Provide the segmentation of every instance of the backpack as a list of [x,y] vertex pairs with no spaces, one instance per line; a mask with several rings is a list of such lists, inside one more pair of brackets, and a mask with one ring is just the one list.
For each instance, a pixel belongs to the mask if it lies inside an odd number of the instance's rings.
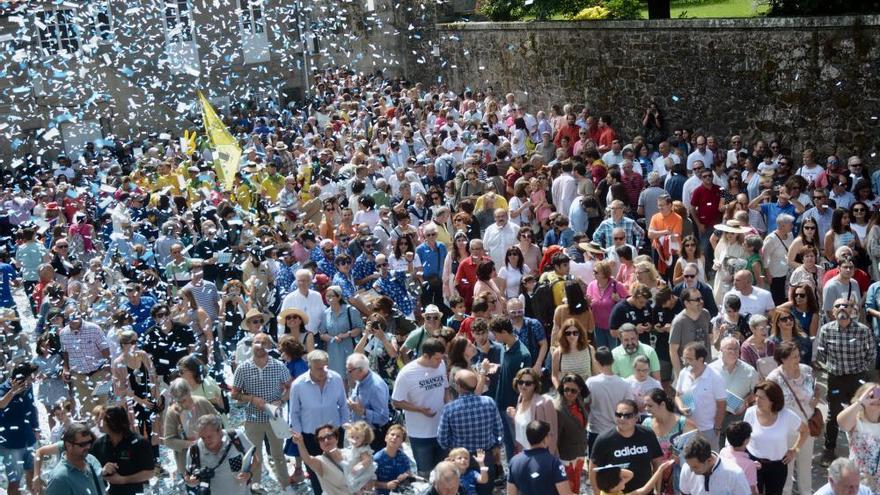
[[556,284],[565,282],[562,278],[552,282],[546,281],[539,283],[531,297],[531,302],[533,317],[540,322],[548,333],[552,330],[554,312],[555,314],[556,304],[554,298],[553,290]]

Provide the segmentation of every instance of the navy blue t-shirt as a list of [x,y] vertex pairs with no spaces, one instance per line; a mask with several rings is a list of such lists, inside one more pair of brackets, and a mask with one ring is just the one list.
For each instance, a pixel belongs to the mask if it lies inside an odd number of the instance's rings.
[[534,495],[557,494],[556,484],[567,480],[564,467],[558,458],[554,456],[545,448],[537,448],[524,451],[514,456],[510,463],[509,476],[509,481],[515,485],[520,493],[524,495]]

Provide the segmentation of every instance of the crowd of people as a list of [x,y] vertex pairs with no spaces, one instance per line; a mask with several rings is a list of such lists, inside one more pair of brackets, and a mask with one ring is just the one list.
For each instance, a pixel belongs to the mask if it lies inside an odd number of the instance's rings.
[[[714,136],[668,125],[656,104],[647,106],[641,128],[617,132],[611,117],[575,104],[538,109],[489,89],[463,92],[333,69],[313,73],[310,104],[303,109],[261,103],[232,108],[223,119],[244,150],[231,184],[209,142],[155,135],[145,142],[87,147],[81,157],[24,163],[12,172],[1,197],[0,367],[0,453],[10,494],[133,494],[148,491],[158,477],[173,477],[179,490],[220,494],[293,493],[306,482],[315,495],[412,493],[423,482],[431,494],[545,493],[786,495],[880,493],[880,386],[877,382],[880,297],[880,169],[871,175],[860,156],[821,155],[811,147],[794,157],[783,140],[745,142],[741,136]],[[828,468],[828,485],[812,487],[818,464]],[[841,429],[848,439],[848,455],[838,459]],[[12,290],[20,286],[30,303],[17,306]],[[173,452],[174,466],[162,465],[162,452]],[[48,429],[40,428],[40,407],[48,417]]]

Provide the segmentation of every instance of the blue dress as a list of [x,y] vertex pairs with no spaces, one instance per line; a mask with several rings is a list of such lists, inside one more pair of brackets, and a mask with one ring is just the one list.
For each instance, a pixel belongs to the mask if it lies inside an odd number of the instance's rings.
[[[364,329],[364,323],[358,310],[348,305],[343,305],[337,314],[329,306],[325,309],[321,319],[318,334],[326,334],[332,337],[348,332],[354,329]],[[337,342],[326,342],[326,350],[329,356],[329,368],[343,376],[347,376],[345,364],[347,356],[353,353],[355,343],[353,338],[347,338]]]

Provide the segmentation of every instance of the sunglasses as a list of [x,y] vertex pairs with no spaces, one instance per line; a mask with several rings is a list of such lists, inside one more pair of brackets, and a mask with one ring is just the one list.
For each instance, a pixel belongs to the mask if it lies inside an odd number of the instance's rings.
[[624,237],[613,237],[613,240],[623,240],[626,238]]
[[855,208],[851,211],[853,211],[853,213],[863,213],[867,211],[863,208]]
[[533,386],[535,385],[535,381],[529,380],[517,380],[517,385],[524,386]]
[[811,231],[816,230],[816,227],[812,226],[805,226],[801,228],[806,231],[806,230],[810,230]]
[[71,444],[80,448],[86,448],[91,446],[94,442],[94,440],[87,440],[89,441],[77,442],[70,442]]
[[568,331],[564,332],[564,335],[567,336],[579,336],[580,334],[580,332],[576,330],[572,331]]
[[782,322],[789,322],[793,320],[794,319],[790,316],[782,316],[784,317],[780,317],[778,321],[781,323]]
[[297,318],[296,319],[302,318],[298,315],[289,315],[284,319],[289,320]]
[[326,434],[324,435],[318,436],[317,439],[320,443],[321,442],[329,440],[332,440],[336,438],[336,434]]
[[253,324],[263,324],[263,319],[259,318],[261,319],[252,319],[248,321],[248,323]]
[[68,249],[68,245],[56,245],[56,248],[61,249]]
[[425,320],[435,321],[440,320],[440,317],[438,316],[425,316]]
[[383,268],[388,266],[388,263],[379,263],[375,265],[377,266],[375,267],[379,268]]
[[684,246],[687,247],[696,247],[696,244],[694,243],[685,243]]
[[619,419],[630,419],[634,417],[636,413],[629,412],[631,413],[627,413],[615,412],[615,417]]
[[807,294],[805,293],[796,293],[793,295],[797,298],[806,298],[807,296]]
[[425,237],[436,237],[437,235],[437,233],[427,233],[426,232]]
[[170,314],[167,312],[160,312],[155,315],[155,318],[160,319],[168,316]]
[[692,274],[687,274],[683,275],[684,278],[693,279],[691,278],[696,278],[696,275]]
[[349,260],[342,260],[337,263],[340,265],[350,265],[351,263],[351,261]]
[[563,388],[563,393],[566,394],[577,394],[581,391],[579,389],[575,388],[574,388],[567,387]]
[[521,234],[520,237],[523,238],[532,238],[532,235],[530,234]]
[[851,306],[848,304],[837,304],[833,306],[836,308],[841,309],[849,308]]

